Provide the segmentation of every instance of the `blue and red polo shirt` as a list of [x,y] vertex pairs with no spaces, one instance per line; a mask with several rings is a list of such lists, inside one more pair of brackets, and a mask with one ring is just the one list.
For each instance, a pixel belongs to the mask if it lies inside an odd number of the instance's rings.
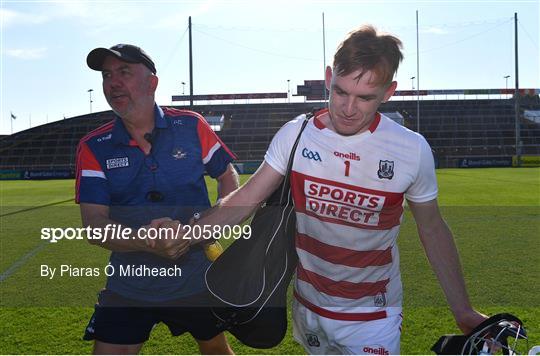
[[[216,135],[202,116],[192,111],[165,108],[155,105],[155,128],[150,137],[152,148],[147,156],[131,137],[119,116],[113,121],[91,132],[80,141],[77,152],[76,202],[110,206],[110,219],[136,230],[156,218],[167,217],[186,223],[195,212],[205,210],[211,206],[204,178],[205,172],[214,178],[221,176],[235,156]],[[108,277],[107,288],[128,298],[152,301],[167,301],[195,294],[205,289],[203,275],[209,263],[201,249],[192,249],[188,254],[174,261],[147,252],[112,252],[110,262],[115,268],[115,275]],[[149,268],[180,267],[183,276],[165,277],[127,277],[119,275],[120,265],[134,267],[143,265]]]

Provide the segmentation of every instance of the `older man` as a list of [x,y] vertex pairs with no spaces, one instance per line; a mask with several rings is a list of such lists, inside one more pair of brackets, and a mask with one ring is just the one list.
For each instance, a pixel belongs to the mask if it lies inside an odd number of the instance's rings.
[[[80,141],[78,149],[76,195],[84,225],[99,229],[113,223],[123,229],[130,228],[132,232],[128,239],[89,240],[95,244],[112,251],[110,262],[112,274],[108,277],[105,289],[100,292],[93,316],[86,330],[85,340],[95,340],[94,352],[109,354],[138,353],[156,323],[164,322],[175,336],[188,331],[195,338],[202,354],[228,354],[232,353],[221,330],[216,329],[216,323],[209,309],[202,274],[210,263],[201,248],[190,247],[186,240],[161,239],[149,244],[137,236],[146,226],[159,220],[163,229],[175,222],[187,222],[194,213],[210,206],[204,175],[205,171],[218,182],[219,198],[238,188],[238,177],[231,164],[234,156],[215,134],[202,116],[192,111],[161,108],[155,104],[155,93],[158,83],[154,61],[141,48],[127,44],[121,44],[108,48],[96,48],[88,54],[87,63],[90,68],[102,72],[104,96],[116,115],[115,120],[91,132]],[[133,271],[174,271],[166,276],[156,276]]]

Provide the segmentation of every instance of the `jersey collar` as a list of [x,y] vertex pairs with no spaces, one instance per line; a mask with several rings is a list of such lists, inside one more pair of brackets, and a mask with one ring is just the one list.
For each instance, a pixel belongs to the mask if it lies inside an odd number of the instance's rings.
[[[321,117],[326,114],[330,111],[326,108],[315,113],[314,119],[314,123],[315,127],[321,130],[325,128],[327,128],[321,120]],[[376,112],[375,117],[375,118],[371,124],[368,129],[370,133],[374,133],[380,123],[381,119],[381,116],[379,112]]]
[[[135,141],[131,139],[131,138],[121,118],[117,114],[113,127],[112,134],[112,138],[113,143],[117,144],[130,145],[136,145]],[[164,114],[163,110],[156,103],[154,106],[154,111],[155,129],[164,129],[168,127],[169,123]]]

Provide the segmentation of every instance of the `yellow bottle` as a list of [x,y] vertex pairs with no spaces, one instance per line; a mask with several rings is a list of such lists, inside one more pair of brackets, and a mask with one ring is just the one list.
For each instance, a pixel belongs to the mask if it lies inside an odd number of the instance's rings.
[[216,260],[222,253],[224,249],[218,241],[216,241],[209,243],[205,244],[203,248],[207,258],[212,262]]

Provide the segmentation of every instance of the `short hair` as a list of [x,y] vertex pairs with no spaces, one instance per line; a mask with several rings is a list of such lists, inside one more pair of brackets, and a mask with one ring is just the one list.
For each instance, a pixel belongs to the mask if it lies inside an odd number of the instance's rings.
[[401,53],[402,43],[398,38],[390,34],[380,33],[371,25],[365,25],[349,33],[342,43],[339,45],[334,57],[334,70],[338,76],[345,76],[357,70],[361,71],[357,79],[361,77],[368,71],[373,71],[375,74],[374,84],[388,84],[392,81],[400,63],[403,58],[403,54]]

